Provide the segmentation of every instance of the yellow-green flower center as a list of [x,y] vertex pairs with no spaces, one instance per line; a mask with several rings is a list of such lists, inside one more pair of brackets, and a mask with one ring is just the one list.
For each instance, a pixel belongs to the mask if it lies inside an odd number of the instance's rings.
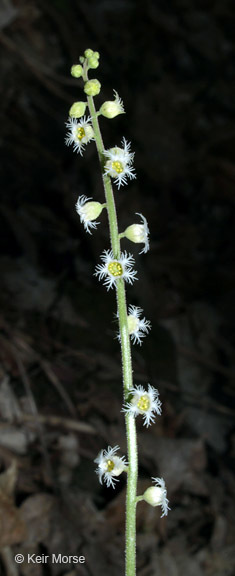
[[149,395],[144,395],[142,396],[141,396],[137,404],[137,408],[142,411],[145,412],[149,410],[150,406],[150,400],[148,396]]
[[111,275],[115,277],[121,277],[123,274],[123,269],[121,263],[117,261],[113,261],[108,264],[108,270]]
[[78,127],[76,131],[76,135],[77,139],[81,141],[85,136],[85,131],[83,127]]
[[110,472],[114,469],[114,463],[113,461],[109,459],[109,461],[108,459],[106,463],[107,465],[107,471]]
[[123,164],[121,162],[117,161],[113,161],[112,164],[112,170],[113,170],[118,174],[122,173],[124,171],[123,166]]

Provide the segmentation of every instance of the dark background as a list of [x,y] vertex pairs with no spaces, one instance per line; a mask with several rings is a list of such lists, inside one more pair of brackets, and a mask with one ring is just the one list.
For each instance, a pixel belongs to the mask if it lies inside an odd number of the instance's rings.
[[141,347],[133,347],[134,382],[158,387],[164,410],[156,425],[146,431],[138,418],[140,478],[139,493],[149,484],[150,476],[164,476],[172,510],[167,519],[160,520],[159,509],[138,505],[138,573],[144,576],[205,576],[235,576],[234,467],[234,300],[235,96],[234,1],[109,0],[0,1],[1,178],[0,233],[1,304],[0,321],[1,356],[0,421],[0,548],[2,573],[30,575],[28,564],[17,568],[13,560],[14,552],[85,554],[87,563],[78,567],[69,565],[33,566],[34,574],[102,574],[109,569],[114,576],[123,572],[123,554],[125,479],[121,479],[115,492],[99,485],[93,461],[100,449],[117,443],[126,454],[123,414],[119,414],[122,400],[120,355],[116,332],[114,291],[107,292],[92,274],[102,251],[110,247],[105,212],[98,228],[91,237],[84,231],[74,207],[78,196],[83,194],[103,202],[101,177],[94,142],[88,145],[82,158],[64,145],[68,110],[74,101],[83,99],[82,82],[70,77],[70,69],[87,47],[100,51],[100,67],[89,74],[99,79],[103,87],[96,101],[98,107],[117,90],[124,103],[126,114],[110,120],[101,117],[100,124],[106,147],[119,145],[123,136],[132,143],[137,179],[115,193],[120,230],[135,221],[135,212],[142,212],[149,222],[151,247],[149,254],[138,256],[138,247],[123,240],[122,248],[134,253],[139,281],[127,289],[128,302],[142,307],[153,328]]

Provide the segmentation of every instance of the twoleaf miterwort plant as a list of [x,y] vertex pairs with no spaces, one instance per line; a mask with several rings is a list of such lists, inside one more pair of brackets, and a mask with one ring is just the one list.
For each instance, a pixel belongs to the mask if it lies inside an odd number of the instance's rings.
[[121,251],[121,239],[126,238],[130,241],[141,245],[140,255],[149,251],[149,231],[146,218],[141,213],[136,213],[135,220],[123,232],[119,232],[112,181],[119,189],[137,176],[133,167],[134,157],[130,143],[123,137],[120,147],[116,145],[109,149],[104,148],[98,120],[100,115],[110,120],[125,112],[123,102],[114,90],[114,99],[103,103],[97,112],[93,98],[100,93],[101,85],[98,79],[88,79],[88,71],[99,67],[99,53],[87,48],[79,63],[71,67],[72,76],[83,80],[86,100],[75,102],[70,109],[67,125],[66,145],[73,145],[73,150],[83,155],[85,148],[91,141],[95,141],[103,179],[105,202],[101,203],[83,195],[77,199],[76,210],[85,229],[90,234],[97,228],[99,216],[103,210],[107,210],[110,238],[110,247],[101,253],[101,263],[97,265],[94,273],[107,289],[116,289],[117,309],[116,315],[119,323],[119,330],[117,337],[121,346],[124,402],[121,411],[125,414],[128,460],[118,454],[120,446],[110,447],[101,451],[95,461],[97,465],[96,471],[100,481],[114,488],[119,476],[124,471],[127,475],[126,520],[126,576],[134,576],[136,571],[136,504],[142,500],[153,506],[161,506],[162,516],[168,514],[169,506],[164,478],[152,478],[153,484],[141,495],[137,496],[138,463],[137,438],[135,420],[139,414],[143,419],[143,424],[147,427],[154,423],[156,417],[161,415],[161,403],[158,390],[148,384],[147,390],[141,385],[136,386],[133,382],[131,348],[131,343],[140,344],[151,328],[150,322],[143,317],[141,308],[126,303],[126,283],[132,284],[137,278],[137,273],[134,269],[134,259],[132,255]]

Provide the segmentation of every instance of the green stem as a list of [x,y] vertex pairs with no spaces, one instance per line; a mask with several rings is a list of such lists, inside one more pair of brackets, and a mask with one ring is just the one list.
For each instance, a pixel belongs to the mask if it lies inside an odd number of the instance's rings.
[[[126,516],[126,576],[135,576],[136,572],[136,497],[138,473],[138,458],[136,428],[134,415],[129,414],[125,415],[129,466],[127,479]],[[114,258],[119,259],[121,255],[116,209],[111,180],[109,176],[104,174],[104,164],[105,160],[103,143],[93,97],[88,96],[87,99],[96,141],[96,145],[101,167],[108,215],[111,246]],[[128,328],[125,284],[123,279],[119,279],[116,284],[117,304],[121,342],[122,366],[123,381],[124,401],[128,401],[129,391],[133,386],[131,349]],[[84,65],[84,81],[88,79],[86,69]]]
[[136,498],[136,504],[139,502],[144,500],[144,496],[142,495],[138,496]]
[[114,257],[115,258],[120,258],[120,243],[118,235],[118,229],[116,209],[114,199],[112,188],[111,180],[108,176],[103,173],[104,157],[104,147],[96,112],[93,97],[89,96],[87,98],[89,110],[92,118],[92,123],[95,136],[96,145],[102,172],[103,182],[104,188],[108,214],[110,235],[111,245]]

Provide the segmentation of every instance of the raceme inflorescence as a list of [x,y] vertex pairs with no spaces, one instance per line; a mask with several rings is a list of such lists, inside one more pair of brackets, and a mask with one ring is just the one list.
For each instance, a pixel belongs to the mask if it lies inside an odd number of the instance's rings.
[[105,149],[99,123],[99,116],[109,120],[125,113],[123,102],[117,92],[113,90],[113,99],[103,102],[98,111],[93,100],[101,92],[101,82],[96,78],[88,79],[88,71],[97,69],[99,65],[99,53],[88,48],[79,59],[79,63],[72,66],[71,71],[72,76],[82,80],[85,100],[74,102],[69,111],[69,118],[67,122],[66,144],[72,146],[74,151],[82,156],[88,144],[95,142],[99,158],[103,182],[105,201],[100,202],[93,198],[84,195],[77,197],[76,210],[84,227],[85,231],[91,234],[96,231],[99,223],[98,219],[103,210],[107,212],[110,238],[110,246],[104,250],[100,257],[101,263],[97,264],[94,274],[107,290],[115,289],[117,299],[117,310],[115,315],[119,325],[117,336],[121,347],[124,402],[121,411],[125,416],[128,458],[118,454],[119,446],[109,446],[100,451],[95,461],[97,465],[96,471],[100,482],[115,489],[120,475],[125,472],[127,479],[126,516],[126,576],[136,576],[136,504],[142,500],[154,507],[161,506],[162,516],[168,515],[169,505],[166,487],[163,478],[154,477],[152,485],[141,495],[137,495],[138,465],[138,449],[136,427],[136,418],[142,418],[143,426],[150,427],[161,414],[162,407],[158,390],[149,383],[147,387],[133,383],[131,344],[141,344],[151,329],[151,322],[144,317],[141,307],[126,303],[126,287],[138,279],[133,255],[121,249],[121,240],[125,238],[135,244],[140,244],[141,249],[139,254],[146,254],[150,248],[149,239],[149,230],[146,217],[137,211],[133,222],[123,231],[119,233],[115,196],[112,187],[113,183],[118,192],[137,176],[134,167],[134,154],[131,150],[131,144],[123,137],[120,146],[115,145]]

